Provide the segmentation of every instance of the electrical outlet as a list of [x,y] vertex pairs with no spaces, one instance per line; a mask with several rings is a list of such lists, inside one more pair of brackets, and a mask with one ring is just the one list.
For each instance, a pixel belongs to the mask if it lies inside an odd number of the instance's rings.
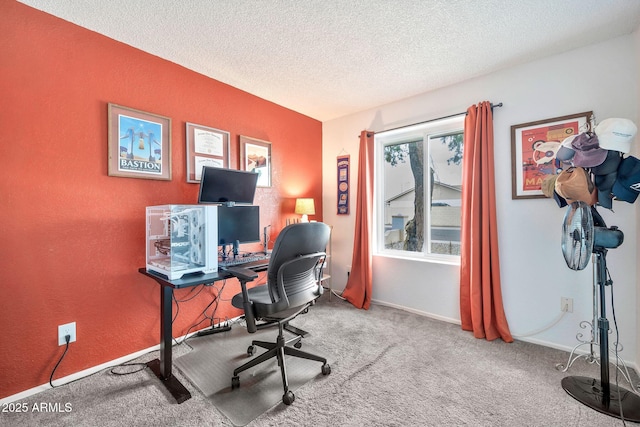
[[59,346],[66,345],[65,335],[70,335],[70,343],[75,342],[76,340],[76,322],[72,322],[67,324],[61,325],[58,326],[58,342]]
[[571,298],[565,297],[561,297],[561,311],[566,312],[572,313],[573,311],[573,299]]

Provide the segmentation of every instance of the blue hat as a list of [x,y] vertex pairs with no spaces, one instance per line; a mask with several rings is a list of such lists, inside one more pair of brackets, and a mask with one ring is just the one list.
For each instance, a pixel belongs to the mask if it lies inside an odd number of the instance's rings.
[[617,178],[613,186],[612,191],[615,197],[629,203],[634,203],[640,193],[640,160],[632,156],[630,156],[622,160],[617,172]]
[[571,143],[575,139],[577,135],[571,135],[563,140],[556,154],[556,159],[569,164],[571,160],[575,155],[575,151],[572,147]]
[[591,168],[591,172],[595,175],[607,175],[611,173],[616,172],[619,166],[622,159],[620,152],[612,150],[607,150],[607,155],[603,163],[600,164]]
[[617,171],[614,171],[606,175],[595,175],[594,182],[597,188],[598,192],[598,204],[608,209],[612,209],[612,196],[611,192],[617,176]]

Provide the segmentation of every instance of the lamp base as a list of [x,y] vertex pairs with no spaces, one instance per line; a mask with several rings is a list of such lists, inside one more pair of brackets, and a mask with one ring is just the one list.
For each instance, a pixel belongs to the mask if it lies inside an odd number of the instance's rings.
[[601,381],[588,377],[574,376],[570,376],[562,379],[561,383],[563,388],[569,395],[585,405],[599,412],[624,420],[634,422],[640,422],[640,397],[630,391],[610,383],[610,391],[609,396],[605,396],[602,389]]
[[303,214],[301,218],[301,221],[299,221],[305,223],[309,222],[308,217],[308,215],[307,214]]

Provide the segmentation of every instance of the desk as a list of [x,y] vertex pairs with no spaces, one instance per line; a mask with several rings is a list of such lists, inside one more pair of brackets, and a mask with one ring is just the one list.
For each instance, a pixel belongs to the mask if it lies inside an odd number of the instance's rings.
[[204,284],[209,284],[232,277],[231,275],[221,271],[216,273],[189,275],[179,279],[169,280],[161,275],[146,271],[146,268],[140,268],[139,272],[155,280],[161,287],[160,310],[161,314],[160,329],[160,357],[147,363],[147,365],[156,375],[162,382],[179,404],[191,398],[191,394],[183,385],[172,373],[172,307],[173,293],[174,289],[180,289],[192,287]]

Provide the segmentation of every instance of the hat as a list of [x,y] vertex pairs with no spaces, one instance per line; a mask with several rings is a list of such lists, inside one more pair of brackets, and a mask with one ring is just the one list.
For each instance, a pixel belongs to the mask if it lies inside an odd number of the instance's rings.
[[600,148],[617,151],[625,153],[629,153],[631,148],[631,143],[637,131],[636,125],[630,120],[622,118],[610,118],[604,120],[596,126],[595,131],[598,137],[600,145]]
[[594,179],[595,185],[597,189],[598,193],[598,204],[608,209],[612,209],[612,195],[611,191],[614,184],[616,180],[617,174],[617,170],[605,175],[596,175]]
[[556,180],[555,187],[556,192],[562,197],[566,199],[567,203],[571,203],[575,201],[582,201],[590,205],[594,205],[597,201],[597,193],[596,188],[591,179],[588,172],[583,167],[570,167],[559,174]]
[[576,138],[577,135],[571,135],[563,140],[556,154],[556,159],[557,159],[563,162],[569,162],[574,156],[575,152],[571,145],[572,141]]
[[575,166],[586,167],[592,167],[597,166],[604,162],[607,155],[607,150],[600,148],[598,138],[595,133],[580,133],[571,143],[572,147],[575,151],[575,154],[573,158],[573,163]]
[[630,156],[622,160],[617,172],[617,177],[612,190],[613,193],[618,199],[623,200],[629,203],[634,203],[640,192],[640,160],[632,156]]
[[553,198],[555,200],[559,207],[563,207],[567,205],[566,200],[558,194],[555,190],[555,185],[558,175],[547,175],[543,180],[541,186],[542,191],[545,196],[549,198]]
[[560,147],[560,142],[556,141],[538,141],[533,145],[534,151],[532,157],[536,164],[541,165],[552,163],[556,157],[557,152]]
[[617,170],[622,159],[620,152],[611,150],[607,150],[607,156],[603,163],[597,166],[591,168],[591,172],[595,175],[607,175]]

